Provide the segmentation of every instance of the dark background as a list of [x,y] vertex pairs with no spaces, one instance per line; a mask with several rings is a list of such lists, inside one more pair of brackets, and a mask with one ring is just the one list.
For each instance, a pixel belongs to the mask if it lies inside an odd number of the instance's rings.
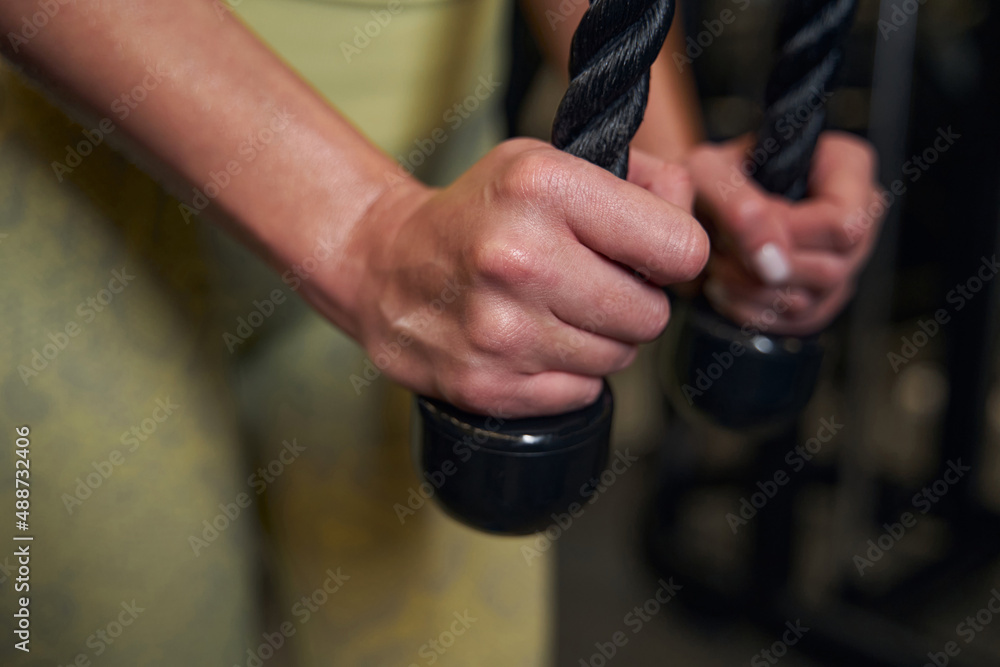
[[[676,416],[655,382],[646,395],[619,395],[619,402],[641,401],[662,411],[662,420],[650,431],[619,424],[617,446],[643,453],[640,463],[614,484],[558,540],[558,666],[595,665],[909,665],[940,664],[983,666],[1000,664],[1000,614],[983,613],[975,626],[966,621],[984,609],[1000,582],[1000,399],[997,382],[995,281],[988,281],[969,299],[956,293],[996,251],[1000,185],[998,92],[1000,7],[984,0],[861,1],[837,94],[829,101],[829,125],[866,136],[879,150],[882,185],[901,180],[906,193],[892,204],[873,260],[859,284],[855,301],[825,335],[827,353],[821,384],[790,442],[764,442]],[[696,36],[727,7],[738,16],[693,62],[710,138],[722,140],[753,129],[759,121],[761,97],[771,59],[772,33],[781,4],[773,0],[688,0],[682,4],[688,36]],[[845,427],[735,536],[724,517],[777,470],[788,447],[805,442],[831,414]],[[539,59],[523,23],[515,23],[512,88],[508,103],[512,133],[542,133],[549,118],[535,109],[546,74],[536,76]],[[637,632],[626,616],[653,596],[662,576],[685,586],[681,592]],[[912,498],[958,460],[972,469],[923,515]],[[860,575],[856,559],[909,510],[917,521]],[[943,307],[950,318],[905,364],[889,360]],[[786,621],[799,621],[810,630],[782,658],[760,654],[781,637]],[[961,137],[923,169],[912,162],[949,130]],[[608,659],[599,650],[618,630],[628,641]],[[668,352],[651,350],[645,358],[659,371],[670,364]],[[949,641],[959,650],[955,658],[943,653]]]

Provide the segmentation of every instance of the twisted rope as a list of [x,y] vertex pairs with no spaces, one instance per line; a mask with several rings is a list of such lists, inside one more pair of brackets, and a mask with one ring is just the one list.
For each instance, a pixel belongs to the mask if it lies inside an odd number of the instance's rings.
[[778,59],[770,75],[765,94],[765,109],[762,127],[758,135],[757,150],[768,156],[756,173],[756,179],[768,191],[797,201],[806,195],[811,160],[826,117],[825,99],[843,60],[843,46],[852,24],[858,0],[786,0],[785,12],[778,30]]
[[674,17],[674,0],[592,0],[573,37],[570,58],[570,85],[557,111],[552,134],[555,147],[605,168],[621,178],[627,176],[629,144],[642,122],[649,94],[649,70],[659,53]]

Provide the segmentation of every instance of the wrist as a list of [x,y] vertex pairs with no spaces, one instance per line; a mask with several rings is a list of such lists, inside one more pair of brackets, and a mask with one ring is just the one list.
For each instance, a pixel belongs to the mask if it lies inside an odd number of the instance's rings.
[[371,292],[364,289],[372,280],[373,268],[381,265],[380,256],[392,247],[399,232],[415,210],[433,194],[434,190],[410,176],[406,176],[394,165],[394,171],[385,171],[370,184],[375,191],[365,193],[365,207],[349,222],[331,223],[329,216],[330,207],[324,207],[315,222],[302,226],[297,244],[299,253],[308,252],[308,248],[322,246],[330,250],[330,257],[315,274],[315,279],[302,281],[302,296],[339,328],[363,345],[370,310],[379,306],[370,299]]

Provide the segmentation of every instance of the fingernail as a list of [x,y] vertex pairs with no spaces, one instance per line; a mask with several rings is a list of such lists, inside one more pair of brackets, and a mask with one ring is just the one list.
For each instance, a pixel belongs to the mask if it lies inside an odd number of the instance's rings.
[[754,267],[762,279],[770,285],[781,285],[787,280],[790,274],[790,265],[784,254],[775,243],[767,243],[754,254],[752,261]]

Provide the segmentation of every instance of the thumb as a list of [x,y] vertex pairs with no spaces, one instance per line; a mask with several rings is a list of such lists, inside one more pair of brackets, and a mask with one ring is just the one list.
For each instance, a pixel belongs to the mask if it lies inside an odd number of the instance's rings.
[[791,275],[791,266],[789,260],[790,243],[782,221],[787,214],[786,207],[778,200],[764,191],[741,167],[746,159],[745,148],[748,143],[745,139],[719,146],[705,145],[693,151],[689,160],[689,167],[698,197],[699,206],[707,213],[719,232],[732,242],[744,265],[763,282],[770,285],[782,285]]

